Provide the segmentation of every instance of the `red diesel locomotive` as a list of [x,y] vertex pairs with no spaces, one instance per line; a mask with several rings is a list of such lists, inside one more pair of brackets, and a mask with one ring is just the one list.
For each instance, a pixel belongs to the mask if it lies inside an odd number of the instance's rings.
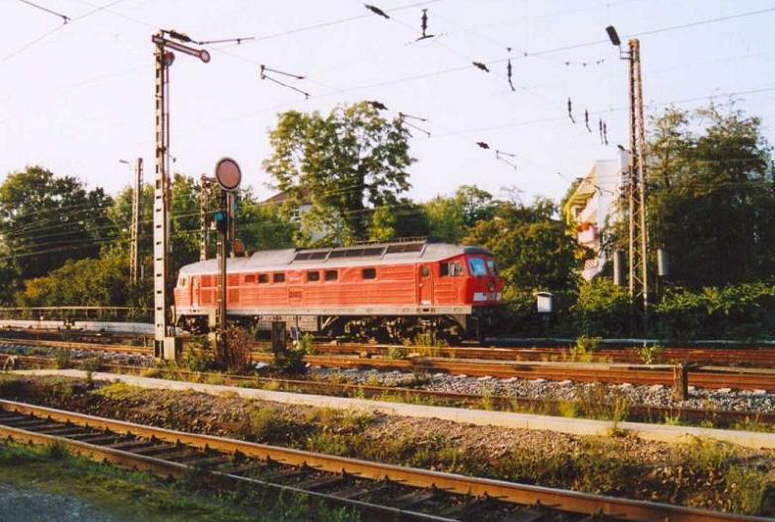
[[[331,336],[346,335],[361,338],[373,338],[398,341],[432,329],[437,335],[450,338],[480,338],[492,323],[501,300],[503,283],[497,272],[495,259],[489,250],[477,247],[414,241],[319,249],[290,249],[259,251],[247,257],[228,258],[227,267],[227,314],[229,321],[268,328],[272,321],[280,320],[304,330]],[[202,331],[214,316],[219,293],[217,260],[211,259],[182,267],[174,290],[176,319],[179,326],[191,331]]]

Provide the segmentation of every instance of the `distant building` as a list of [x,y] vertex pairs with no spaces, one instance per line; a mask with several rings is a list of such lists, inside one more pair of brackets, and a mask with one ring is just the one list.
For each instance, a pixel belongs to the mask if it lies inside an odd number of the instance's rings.
[[622,176],[627,167],[627,154],[621,151],[617,159],[596,161],[588,174],[582,178],[576,189],[566,202],[562,210],[565,219],[575,232],[576,239],[579,244],[592,250],[597,255],[585,262],[582,272],[584,279],[589,280],[596,276],[605,267],[606,257],[602,249],[604,229],[612,221],[617,211],[615,204],[621,189]]
[[[302,215],[312,210],[313,206],[311,202],[305,201],[304,202],[291,209],[291,220],[296,223],[300,223]],[[290,199],[289,193],[282,191],[284,192],[279,192],[263,201],[264,204],[273,204],[280,206]],[[318,241],[328,235],[329,231],[320,229],[322,230],[315,230],[310,233],[312,241]]]

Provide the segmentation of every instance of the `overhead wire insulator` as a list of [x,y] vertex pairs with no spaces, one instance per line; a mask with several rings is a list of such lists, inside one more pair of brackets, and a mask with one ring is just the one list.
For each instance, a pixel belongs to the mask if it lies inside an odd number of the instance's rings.
[[484,149],[490,149],[490,147],[488,143],[481,141],[475,143],[481,148]]
[[567,108],[568,116],[571,122],[574,124],[576,123],[572,113],[572,102],[570,96],[567,101]]
[[390,16],[384,11],[378,7],[374,6],[375,5],[364,4],[364,5],[367,9],[380,16],[385,18],[386,19],[390,19]]
[[584,114],[585,120],[585,125],[589,133],[590,132],[591,134],[592,130],[589,123],[589,114],[588,109],[585,108]]
[[597,120],[597,131],[600,136],[600,143],[605,146],[605,141],[603,138],[603,120],[599,117]]
[[481,62],[473,61],[472,64],[479,69],[485,72],[489,73],[490,71],[488,67],[483,63]]
[[421,36],[415,40],[418,41],[435,37],[436,35],[427,33],[428,27],[428,20],[427,9],[422,9],[421,24]]
[[511,47],[508,47],[507,50],[509,53],[509,55],[507,63],[507,79],[510,87],[512,91],[516,90],[514,85],[513,82],[512,76],[513,76],[512,64],[510,55],[511,51]]

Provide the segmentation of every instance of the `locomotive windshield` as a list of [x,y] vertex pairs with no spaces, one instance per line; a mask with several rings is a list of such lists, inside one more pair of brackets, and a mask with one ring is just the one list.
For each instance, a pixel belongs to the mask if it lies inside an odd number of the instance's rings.
[[487,266],[491,274],[492,275],[496,275],[498,274],[495,260],[490,258],[491,259],[487,259]]
[[472,276],[487,276],[487,270],[486,265],[484,260],[480,258],[475,258],[473,257],[468,259],[469,269]]

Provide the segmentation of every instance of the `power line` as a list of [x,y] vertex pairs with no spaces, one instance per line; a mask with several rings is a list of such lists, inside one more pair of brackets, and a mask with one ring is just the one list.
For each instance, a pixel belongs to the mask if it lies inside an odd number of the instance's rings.
[[18,1],[48,13],[56,16],[62,18],[64,24],[68,24],[70,17],[61,13],[55,11],[43,6],[39,5],[28,0],[18,0]]
[[[57,26],[23,45],[19,48],[0,58],[0,63],[3,63],[18,55],[54,33],[65,27],[65,25],[73,25],[68,23]],[[97,6],[93,9],[81,15],[71,19],[67,18],[73,22],[82,20],[100,11],[105,10],[125,0],[114,0],[102,6]]]

